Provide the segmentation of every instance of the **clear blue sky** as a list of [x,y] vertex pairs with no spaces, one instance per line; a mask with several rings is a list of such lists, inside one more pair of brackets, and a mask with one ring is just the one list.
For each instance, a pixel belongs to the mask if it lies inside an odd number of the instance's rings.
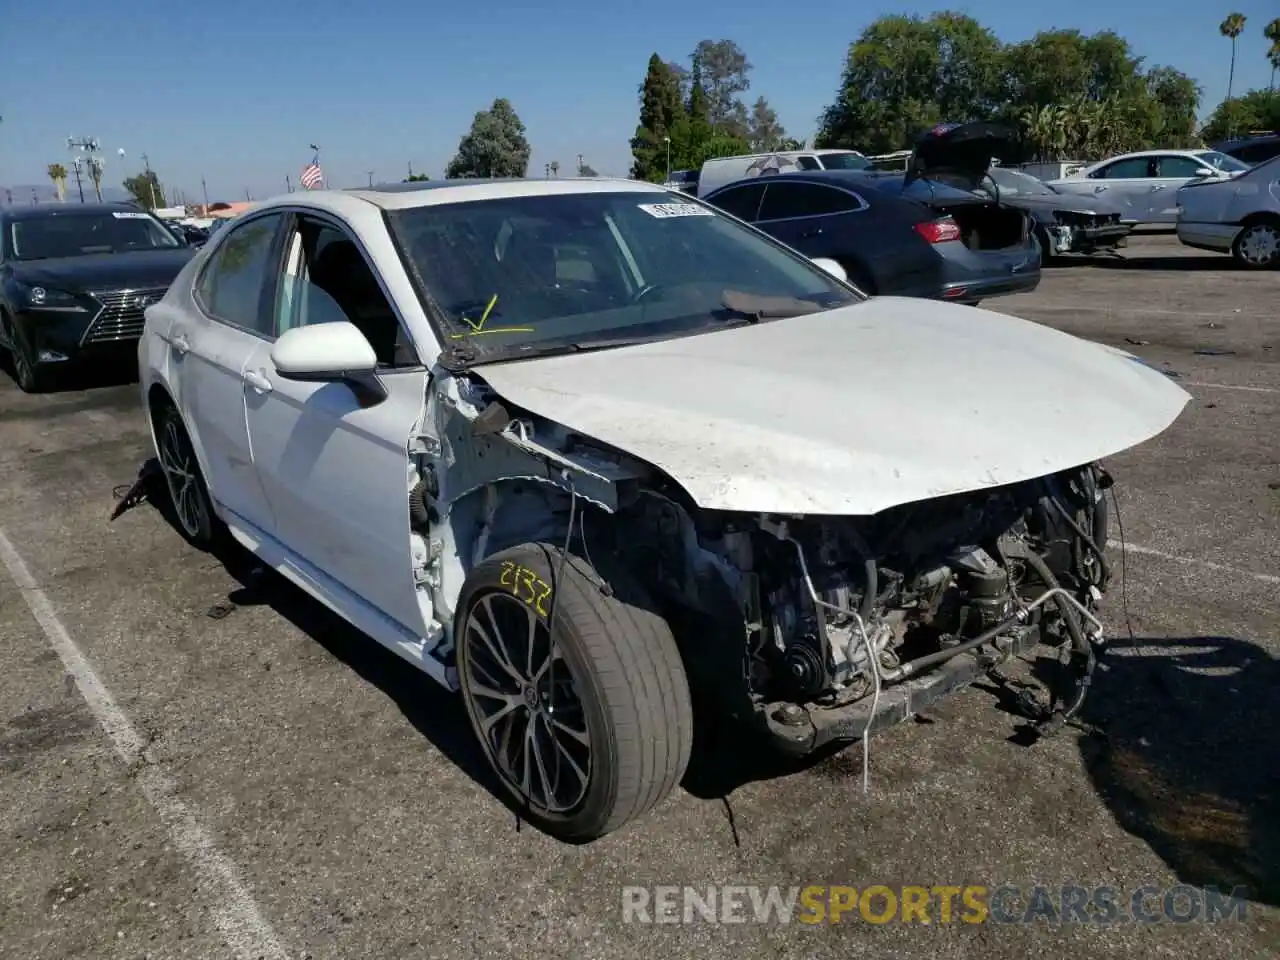
[[[438,177],[475,113],[500,95],[510,98],[527,126],[533,150],[531,174],[555,159],[568,171],[581,152],[600,173],[626,174],[637,111],[637,91],[650,53],[683,59],[701,38],[732,38],[755,64],[750,95],[766,95],[793,136],[808,137],[836,88],[847,46],[870,20],[884,13],[931,12],[929,5],[866,6],[829,0],[792,4],[728,0],[659,4],[501,0],[443,5],[393,0],[361,4],[331,0],[221,0],[211,3],[133,0],[71,5],[13,0],[0,22],[0,185],[43,183],[48,163],[67,160],[67,135],[98,137],[109,160],[105,183],[115,185],[138,168],[144,151],[163,181],[198,199],[203,174],[212,200],[283,193],[286,174],[295,180],[315,141],[331,186],[403,177],[408,165]],[[1204,113],[1225,95],[1230,50],[1216,26],[1233,9],[1250,18],[1239,48],[1236,90],[1267,85],[1269,77],[1261,26],[1280,13],[1278,0],[1154,0],[1040,3],[979,1],[940,7],[961,9],[1011,42],[1046,28],[1115,29],[1151,64],[1170,64],[1192,75],[1204,88]]]

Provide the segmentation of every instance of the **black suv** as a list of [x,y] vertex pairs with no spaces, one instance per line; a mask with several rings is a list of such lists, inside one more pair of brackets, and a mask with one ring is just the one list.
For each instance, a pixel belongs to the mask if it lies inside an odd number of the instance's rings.
[[134,352],[143,327],[145,307],[160,299],[195,250],[152,215],[128,203],[109,204],[47,204],[0,209],[0,346],[10,352],[16,379],[23,391],[36,392],[45,384],[49,370],[78,360],[105,359]]

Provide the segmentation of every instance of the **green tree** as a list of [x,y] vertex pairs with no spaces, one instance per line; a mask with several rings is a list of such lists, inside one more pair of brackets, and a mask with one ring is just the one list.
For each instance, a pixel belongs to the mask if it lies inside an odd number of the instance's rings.
[[599,175],[591,165],[584,162],[579,166],[578,177],[598,177]]
[[1238,44],[1238,38],[1243,32],[1247,18],[1244,14],[1233,12],[1219,25],[1219,31],[1221,35],[1231,40],[1231,55],[1229,76],[1226,99],[1230,100],[1232,96],[1234,76]]
[[1215,110],[1200,132],[1200,136],[1208,143],[1228,138],[1238,131],[1265,130],[1280,130],[1280,93],[1264,89],[1250,90],[1239,97],[1223,101]]
[[165,197],[163,187],[154,171],[148,170],[123,180],[123,185],[137,204],[145,209],[150,210],[165,206]]
[[841,82],[834,101],[821,116],[815,144],[820,147],[847,147],[870,153],[887,152],[911,146],[920,132],[943,120],[959,122],[989,118],[1006,97],[1003,47],[993,33],[966,15],[943,11],[924,19],[914,16],[888,15],[870,24],[849,48]]
[[1150,143],[1158,143],[1168,147],[1193,147],[1199,142],[1196,133],[1198,109],[1203,91],[1192,78],[1171,67],[1157,65],[1146,73],[1148,108],[1145,138]]
[[65,198],[67,179],[68,174],[66,168],[60,163],[56,162],[48,165],[47,170],[47,174],[54,184],[57,198],[59,202],[63,202]]
[[784,129],[778,119],[776,112],[768,103],[764,97],[758,97],[752,107],[749,119],[748,145],[753,152],[763,152],[787,149],[788,138]]
[[470,131],[460,139],[457,152],[446,168],[446,178],[517,178],[526,176],[531,152],[524,125],[507,99],[496,98],[489,109],[476,112]]
[[1280,16],[1265,25],[1263,32],[1264,37],[1271,42],[1267,55],[1271,70],[1269,89],[1274,91],[1276,73],[1280,66]]
[[696,64],[705,97],[708,121],[717,132],[739,138],[747,138],[750,129],[747,108],[739,96],[750,88],[749,75],[752,65],[740,47],[732,40],[701,40],[689,59]]
[[423,182],[430,181],[431,178],[426,173],[412,173],[401,182],[405,183],[416,182]]
[[668,64],[655,53],[650,58],[645,78],[639,89],[640,105],[639,123],[631,142],[633,161],[631,173],[633,179],[659,182],[666,174],[667,138],[671,138],[676,127],[687,119],[681,92],[681,80]]

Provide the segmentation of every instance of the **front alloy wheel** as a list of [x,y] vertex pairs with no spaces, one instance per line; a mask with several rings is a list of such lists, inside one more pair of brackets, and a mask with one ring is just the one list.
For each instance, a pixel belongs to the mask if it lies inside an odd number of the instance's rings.
[[643,814],[672,792],[687,766],[692,742],[692,713],[688,681],[670,628],[626,569],[610,570],[606,578],[583,559],[548,543],[526,543],[500,552],[476,565],[469,574],[458,601],[455,629],[459,682],[468,717],[489,763],[524,817],[551,835],[570,842],[593,841]]
[[5,321],[15,379],[20,389],[27,393],[40,393],[45,385],[46,378],[23,344],[12,321]]
[[527,605],[507,591],[490,590],[477,597],[465,624],[467,684],[484,744],[501,776],[535,809],[546,815],[564,814],[578,805],[586,794],[592,770],[590,739],[583,707],[561,652],[552,650],[549,627],[536,614],[534,606]]
[[1280,265],[1280,224],[1269,222],[1253,223],[1245,228],[1236,239],[1233,252],[1238,263],[1246,267],[1257,269]]

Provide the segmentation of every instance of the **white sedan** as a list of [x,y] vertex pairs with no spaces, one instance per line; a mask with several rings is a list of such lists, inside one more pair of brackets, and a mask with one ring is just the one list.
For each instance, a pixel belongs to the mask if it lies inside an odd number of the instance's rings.
[[626,180],[468,181],[291,195],[263,203],[212,237],[147,315],[139,356],[145,409],[182,532],[199,547],[226,536],[463,699],[482,750],[521,812],[553,835],[577,842],[601,836],[654,806],[681,780],[693,745],[693,703],[736,718],[754,735],[791,754],[868,737],[1043,640],[1073,654],[1036,721],[1049,731],[1079,708],[1102,630],[1094,606],[1107,584],[1105,474],[1095,461],[1163,432],[1189,398],[1166,377],[1126,354],[1001,314],[933,301],[866,297],[839,279],[837,264],[815,263],[689,196]]
[[1121,222],[1133,224],[1153,223],[1172,224],[1177,220],[1176,194],[1179,188],[1198,178],[1226,179],[1248,170],[1249,165],[1215,150],[1157,150],[1125,154],[1088,166],[1066,177],[1047,182],[1056,192],[1095,196],[1107,199],[1119,205],[1124,212]]

